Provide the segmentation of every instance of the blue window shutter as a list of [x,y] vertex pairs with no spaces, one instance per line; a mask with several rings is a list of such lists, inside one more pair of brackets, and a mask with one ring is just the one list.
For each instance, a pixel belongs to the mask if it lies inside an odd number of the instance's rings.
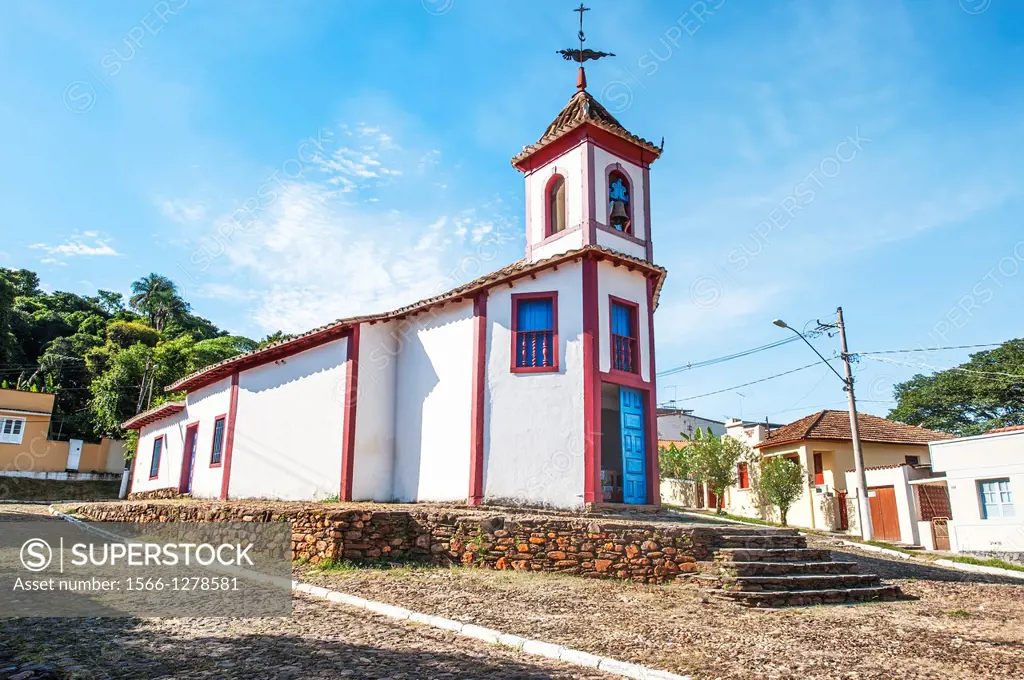
[[616,335],[627,337],[632,337],[633,333],[631,314],[631,310],[627,307],[617,303],[612,303],[612,332]]
[[515,363],[516,367],[531,368],[554,366],[554,319],[553,298],[538,298],[518,301],[516,305],[516,352]]
[[520,300],[517,305],[518,312],[517,327],[518,331],[544,331],[553,330],[553,311],[551,299]]

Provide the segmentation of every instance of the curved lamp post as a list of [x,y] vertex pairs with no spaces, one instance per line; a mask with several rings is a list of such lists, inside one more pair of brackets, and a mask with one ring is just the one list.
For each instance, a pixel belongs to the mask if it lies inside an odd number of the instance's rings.
[[844,363],[845,378],[829,362],[807,339],[804,335],[780,319],[774,319],[773,324],[781,328],[790,330],[800,337],[842,381],[848,396],[852,443],[855,466],[858,517],[860,521],[861,535],[864,540],[873,540],[873,530],[867,493],[867,485],[864,461],[860,438],[854,391],[854,382],[849,360],[842,308],[837,308],[838,326],[841,342],[841,357]]

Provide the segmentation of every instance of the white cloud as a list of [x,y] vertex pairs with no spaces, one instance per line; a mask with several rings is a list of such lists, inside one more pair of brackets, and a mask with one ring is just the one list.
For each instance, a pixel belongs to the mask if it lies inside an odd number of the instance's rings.
[[54,245],[39,243],[31,244],[29,248],[43,251],[48,255],[40,261],[44,264],[65,264],[62,258],[82,257],[115,256],[120,255],[110,244],[113,239],[101,237],[97,231],[87,231],[73,234],[65,243]]
[[206,215],[206,207],[202,203],[185,201],[184,199],[165,199],[161,198],[156,201],[159,208],[165,216],[174,221],[182,224],[200,221],[204,219]]

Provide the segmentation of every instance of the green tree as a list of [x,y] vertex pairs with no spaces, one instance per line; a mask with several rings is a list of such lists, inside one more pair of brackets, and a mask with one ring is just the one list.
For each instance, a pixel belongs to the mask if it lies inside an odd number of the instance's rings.
[[1024,424],[1024,339],[1013,339],[994,349],[971,354],[969,361],[958,366],[926,376],[920,374],[894,387],[897,406],[888,414],[890,419],[963,436],[982,433],[992,428]]
[[113,315],[125,309],[123,297],[121,293],[105,290],[99,290],[97,293],[100,305],[108,315]]
[[133,294],[129,300],[129,304],[132,309],[146,316],[150,325],[158,331],[162,331],[168,322],[176,317],[183,316],[189,312],[189,306],[180,296],[176,286],[172,280],[166,277],[155,273],[151,274],[132,283],[131,288]]
[[693,436],[682,435],[689,441],[685,456],[696,480],[702,482],[714,493],[718,500],[718,514],[724,513],[724,491],[738,482],[738,464],[750,460],[753,455],[749,447],[735,438],[714,435],[709,427],[703,431],[698,427]]
[[797,463],[780,456],[774,456],[762,461],[760,479],[761,492],[768,503],[778,508],[780,513],[781,524],[786,527],[788,511],[799,498],[807,484],[807,476],[803,468]]
[[160,338],[158,332],[153,328],[145,324],[137,322],[115,321],[106,326],[106,336],[108,344],[117,348],[126,349],[137,343],[141,343],[149,347],[156,346]]
[[680,447],[671,442],[668,447],[660,447],[659,452],[659,475],[662,480],[674,479],[679,480],[693,480],[695,469],[695,462],[693,458],[693,452],[690,446],[686,445]]

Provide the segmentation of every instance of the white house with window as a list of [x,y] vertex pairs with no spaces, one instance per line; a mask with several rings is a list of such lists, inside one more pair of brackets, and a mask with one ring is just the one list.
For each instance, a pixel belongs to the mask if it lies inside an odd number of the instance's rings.
[[[929,443],[932,477],[909,482],[916,488],[918,521],[927,522],[931,503],[921,492],[923,486],[945,488],[948,495],[948,548],[956,552],[996,556],[1024,563],[1024,452],[1024,425],[993,430],[981,435]],[[921,530],[922,541],[930,540],[929,532]]]
[[577,91],[540,138],[511,160],[525,178],[526,255],[522,260],[436,296],[393,311],[339,320],[292,338],[207,367],[168,388],[186,396],[134,417],[124,425],[141,431],[131,490],[135,493],[169,490],[201,497],[244,498],[494,502],[572,508],[594,503],[658,504],[653,315],[666,271],[653,263],[650,200],[650,167],[662,149],[630,133],[582,85]]

